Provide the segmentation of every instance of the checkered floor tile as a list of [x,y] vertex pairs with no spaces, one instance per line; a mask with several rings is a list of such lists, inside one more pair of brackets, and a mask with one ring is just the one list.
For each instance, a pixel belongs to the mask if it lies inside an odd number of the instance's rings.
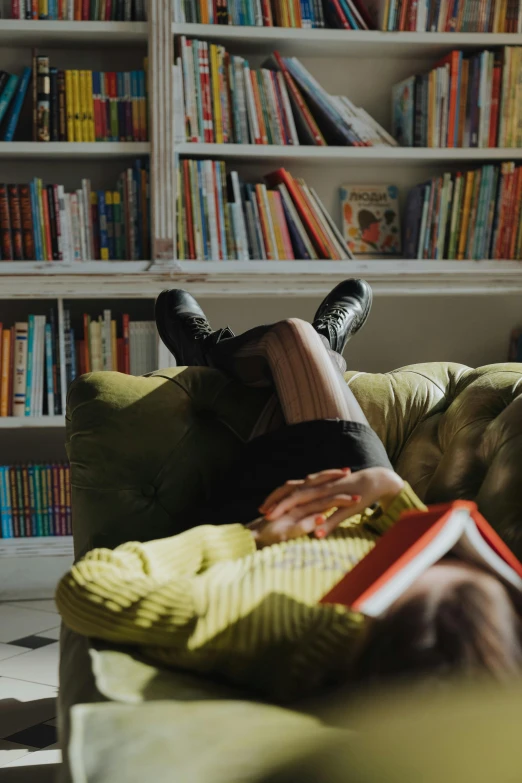
[[56,697],[58,681],[58,659],[59,617],[53,602],[48,600],[0,603],[0,779],[20,783],[52,783],[62,756],[57,741],[56,716]]

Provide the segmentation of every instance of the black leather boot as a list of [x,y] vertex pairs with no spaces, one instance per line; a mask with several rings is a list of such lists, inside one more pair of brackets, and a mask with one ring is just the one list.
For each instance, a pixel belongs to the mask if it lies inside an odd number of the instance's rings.
[[233,332],[227,327],[221,330],[213,331],[203,311],[194,297],[189,293],[181,289],[175,289],[162,291],[155,302],[155,316],[157,328],[161,339],[176,359],[177,365],[200,366],[208,366],[207,351],[208,347],[222,339],[233,337]]
[[328,340],[331,349],[341,355],[348,340],[362,328],[370,313],[372,302],[372,290],[369,284],[361,279],[349,279],[337,285],[323,301],[317,311],[312,325],[317,332]]

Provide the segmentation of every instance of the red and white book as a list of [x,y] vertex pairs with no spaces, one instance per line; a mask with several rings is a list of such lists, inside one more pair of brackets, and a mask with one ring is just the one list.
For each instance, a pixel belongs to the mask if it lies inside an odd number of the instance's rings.
[[330,591],[321,599],[321,603],[332,604],[342,604],[371,617],[379,617],[431,566],[450,553],[463,560],[477,565],[496,576],[507,585],[522,591],[522,564],[479,512],[475,503],[466,501],[456,501],[452,503],[433,506],[426,512],[413,511],[404,513],[396,524],[382,536],[373,550],[365,557]]

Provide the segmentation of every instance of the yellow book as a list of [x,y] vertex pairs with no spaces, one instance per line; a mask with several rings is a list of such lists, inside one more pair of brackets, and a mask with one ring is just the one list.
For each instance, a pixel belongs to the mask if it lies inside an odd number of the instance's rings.
[[71,70],[72,80],[72,94],[74,123],[74,129],[75,141],[79,142],[84,141],[83,134],[83,125],[81,111],[80,85],[79,70]]
[[37,179],[37,186],[40,217],[40,221],[41,244],[45,261],[52,261],[52,250],[49,246],[48,241],[48,236],[45,223],[45,215],[43,197],[43,183],[42,179]]
[[208,4],[207,0],[203,0],[200,4],[201,18],[201,23],[204,24],[208,24],[210,21],[209,17]]
[[79,79],[80,109],[80,120],[82,128],[82,141],[90,141],[90,135],[88,117],[87,91],[86,86],[86,71],[81,70],[78,71]]
[[93,142],[96,141],[95,131],[94,112],[93,80],[93,71],[86,71],[86,89],[87,95],[88,117],[89,141]]
[[5,418],[8,414],[9,390],[10,367],[11,339],[11,329],[5,329],[2,333],[1,360],[0,381],[0,416]]
[[273,191],[267,191],[268,204],[277,250],[277,258],[280,260],[285,259],[286,253],[280,225],[280,218],[277,207],[276,200],[276,193]]
[[66,112],[67,124],[67,141],[72,142],[77,140],[75,136],[73,89],[72,70],[66,70],[65,73]]
[[223,143],[223,129],[221,105],[221,99],[219,85],[219,60],[218,47],[212,44],[210,47],[210,73],[214,114],[214,134],[216,143]]
[[471,171],[466,173],[464,197],[463,202],[462,220],[458,244],[457,260],[463,260],[466,248],[470,214],[471,198],[473,192],[474,178],[475,171]]
[[49,19],[49,11],[48,0],[38,0],[38,13],[39,19]]
[[112,371],[118,371],[117,343],[117,325],[115,320],[111,320],[111,347]]
[[114,260],[114,253],[112,252],[114,248],[114,225],[113,202],[113,191],[105,191],[106,216],[107,236],[108,243],[107,254],[107,258],[101,260]]

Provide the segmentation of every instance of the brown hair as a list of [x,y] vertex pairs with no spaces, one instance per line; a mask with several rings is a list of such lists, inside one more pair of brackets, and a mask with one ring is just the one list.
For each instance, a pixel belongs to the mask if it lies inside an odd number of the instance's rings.
[[522,623],[514,603],[506,589],[497,579],[487,574],[481,574],[475,578],[453,584],[435,596],[428,594],[417,594],[399,604],[380,619],[372,623],[362,644],[354,669],[354,681],[366,684],[390,678],[447,677],[457,675],[471,676],[485,674],[500,680],[522,671]]

